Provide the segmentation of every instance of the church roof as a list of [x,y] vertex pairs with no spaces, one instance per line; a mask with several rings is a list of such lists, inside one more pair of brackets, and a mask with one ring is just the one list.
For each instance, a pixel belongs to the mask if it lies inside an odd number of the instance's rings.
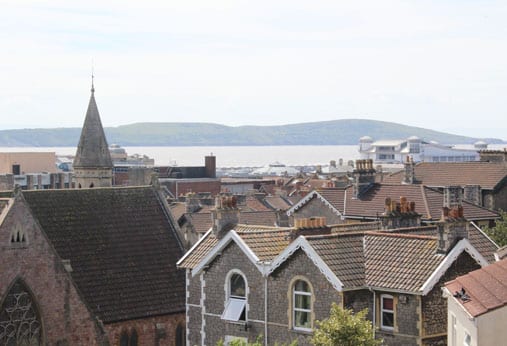
[[175,229],[163,208],[156,190],[151,187],[128,187],[126,188],[102,188],[90,189],[23,191],[23,195],[36,219],[62,259],[70,260],[71,272],[72,277],[91,310],[105,323],[175,313],[185,312],[185,283],[184,272],[176,269],[176,262],[183,254]]
[[73,165],[76,168],[88,167],[93,168],[98,168],[102,167],[107,168],[112,168],[113,166],[106,138],[101,121],[94,95],[94,88],[92,86],[90,99],[77,150]]

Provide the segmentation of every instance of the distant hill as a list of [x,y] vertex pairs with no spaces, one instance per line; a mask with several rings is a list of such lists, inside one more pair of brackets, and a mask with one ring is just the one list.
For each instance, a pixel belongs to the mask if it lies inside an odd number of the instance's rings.
[[[275,126],[245,126],[233,127],[209,123],[138,123],[116,127],[104,128],[109,144],[115,143],[125,146],[237,146],[244,145],[248,146],[265,145],[354,145],[358,143],[360,137],[368,135],[375,140],[382,139],[403,139],[414,135],[428,141],[436,141],[442,144],[472,144],[479,140],[483,140],[490,144],[504,143],[501,139],[487,138],[475,138],[450,134],[417,127],[413,127],[395,123],[370,120],[347,119],[341,120],[294,124]],[[81,128],[55,128],[51,129],[32,129],[0,130],[0,146],[76,146],[79,140]]]

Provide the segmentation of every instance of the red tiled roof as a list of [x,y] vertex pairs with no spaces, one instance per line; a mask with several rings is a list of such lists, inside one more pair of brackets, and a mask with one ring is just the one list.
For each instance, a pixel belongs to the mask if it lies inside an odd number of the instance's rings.
[[[345,202],[330,200],[331,204],[344,213],[347,218],[364,218],[375,219],[384,212],[386,197],[396,201],[400,197],[406,197],[408,201],[415,202],[415,212],[421,214],[422,220],[439,220],[441,216],[444,196],[441,192],[422,185],[404,185],[374,184],[370,189],[365,192],[358,198],[353,198],[353,191],[352,187],[346,188],[345,198]],[[491,219],[495,219],[499,217],[498,213],[476,205],[463,201],[464,217],[469,220]],[[324,196],[323,190],[320,195]]]
[[507,259],[505,259],[480,269],[459,277],[445,284],[448,291],[452,294],[459,291],[463,288],[469,299],[465,300],[458,297],[456,299],[472,316],[476,317],[490,311],[507,305]]
[[[507,165],[504,163],[482,162],[464,162],[460,163],[442,162],[435,163],[429,162],[423,162],[415,165],[415,177],[417,182],[429,186],[446,186],[457,185],[464,186],[468,184],[476,185],[480,185],[482,189],[487,189],[494,190],[507,176]],[[404,171],[400,171],[392,174],[384,178],[384,183],[400,184],[403,179]]]
[[275,210],[285,210],[290,209],[291,205],[289,201],[280,196],[266,196],[264,200],[270,206]]
[[240,212],[240,223],[243,224],[255,225],[270,226],[275,226],[276,222],[276,212],[272,211],[254,211],[250,212]]

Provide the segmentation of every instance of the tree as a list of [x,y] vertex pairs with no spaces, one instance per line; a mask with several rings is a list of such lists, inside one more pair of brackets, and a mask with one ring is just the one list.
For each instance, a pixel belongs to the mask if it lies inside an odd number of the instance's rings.
[[487,227],[484,227],[483,231],[501,247],[507,245],[507,212],[500,210],[501,218],[495,222],[495,226],[491,228]]
[[337,345],[346,346],[373,346],[382,344],[382,340],[378,340],[374,338],[372,325],[370,321],[366,320],[367,308],[355,314],[349,309],[344,309],[333,302],[330,313],[330,317],[322,321],[316,321],[317,328],[314,331],[311,341],[313,345],[320,346],[333,346]]
[[[263,346],[263,339],[262,335],[257,336],[257,337],[255,342],[245,342],[238,339],[239,340],[234,340],[228,343],[229,346]],[[294,341],[289,344],[280,344],[277,342],[275,342],[275,346],[297,346],[297,341]],[[224,346],[224,341],[220,339],[216,346]]]

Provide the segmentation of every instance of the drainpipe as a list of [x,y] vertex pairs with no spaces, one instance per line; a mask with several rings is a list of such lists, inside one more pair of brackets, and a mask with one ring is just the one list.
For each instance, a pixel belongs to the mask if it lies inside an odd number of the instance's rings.
[[268,346],[268,278],[267,269],[268,265],[264,264],[265,268],[264,285],[264,306],[265,304],[264,318],[265,322],[264,323],[264,346]]
[[373,301],[372,318],[373,336],[375,339],[376,323],[375,325],[376,317],[376,292],[370,286],[369,290],[373,293]]

